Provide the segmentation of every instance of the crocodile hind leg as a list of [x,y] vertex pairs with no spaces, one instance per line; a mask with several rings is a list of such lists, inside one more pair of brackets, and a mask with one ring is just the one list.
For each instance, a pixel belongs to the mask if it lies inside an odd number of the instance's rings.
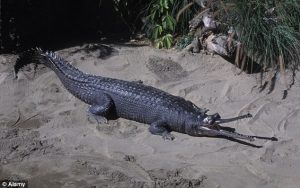
[[168,129],[168,128],[167,124],[163,121],[159,121],[151,123],[150,128],[149,126],[149,130],[152,134],[156,135],[160,135],[162,136],[164,140],[173,140],[175,138],[170,132]]
[[94,102],[88,109],[88,118],[90,122],[91,120],[90,116],[91,117],[99,124],[103,123],[107,123],[107,116],[111,110],[114,104],[113,105],[113,101],[109,95],[100,93],[100,94],[97,95]]

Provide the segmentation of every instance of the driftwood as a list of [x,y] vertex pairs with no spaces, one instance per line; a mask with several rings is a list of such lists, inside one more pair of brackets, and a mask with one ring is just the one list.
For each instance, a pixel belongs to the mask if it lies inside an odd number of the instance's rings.
[[221,23],[216,21],[214,17],[209,8],[206,8],[194,17],[189,23],[190,33],[193,33],[194,39],[190,45],[185,48],[186,51],[190,51],[194,53],[199,53],[201,48],[205,52],[211,54],[218,54],[222,56],[228,57],[232,57],[236,49],[238,42],[233,40],[235,33],[232,29],[228,31],[228,34],[219,33],[219,28]]
[[230,47],[229,49],[228,42],[229,44],[228,36],[222,34],[216,35],[212,34],[203,42],[205,42],[203,46],[206,51],[207,52],[211,54],[218,54],[222,56],[230,57],[232,54],[233,49],[232,48],[233,47],[231,44],[231,49]]
[[193,19],[189,21],[189,28],[191,32],[194,31],[201,26],[201,24],[203,21],[203,15],[209,11],[209,9],[205,9],[205,10],[196,15]]

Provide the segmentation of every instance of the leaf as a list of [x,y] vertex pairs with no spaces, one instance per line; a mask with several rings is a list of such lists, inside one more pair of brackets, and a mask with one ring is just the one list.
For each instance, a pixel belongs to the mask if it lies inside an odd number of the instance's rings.
[[155,48],[162,48],[163,46],[163,44],[162,39],[157,39],[155,42]]
[[166,16],[164,16],[162,20],[163,21],[163,25],[164,29],[168,29],[173,32],[175,29],[176,21],[172,16],[168,15]]
[[163,29],[167,30],[168,29],[167,16],[163,16],[162,21],[162,23]]
[[159,0],[159,3],[160,7],[163,7],[164,2],[163,1],[165,0]]
[[162,37],[163,46],[169,49],[173,44],[173,36],[170,34],[166,34],[166,35]]
[[153,29],[152,38],[155,39],[159,38],[159,37],[161,34],[163,30],[162,26],[157,24],[156,24],[154,28]]
[[158,25],[159,35],[161,35],[163,31],[163,30],[162,26]]
[[162,0],[164,1],[163,6],[165,9],[169,9],[168,2],[168,0]]
[[165,3],[163,1],[165,0],[159,0],[159,8],[161,13],[163,13],[164,9],[163,4]]

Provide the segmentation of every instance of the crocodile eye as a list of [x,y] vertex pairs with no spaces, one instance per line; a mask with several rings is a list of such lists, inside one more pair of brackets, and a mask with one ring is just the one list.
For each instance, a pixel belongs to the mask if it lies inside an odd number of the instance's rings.
[[203,123],[210,125],[212,125],[215,121],[211,116],[207,116],[207,117],[203,119]]
[[209,118],[207,117],[203,119],[203,122],[206,124],[210,123],[209,122]]

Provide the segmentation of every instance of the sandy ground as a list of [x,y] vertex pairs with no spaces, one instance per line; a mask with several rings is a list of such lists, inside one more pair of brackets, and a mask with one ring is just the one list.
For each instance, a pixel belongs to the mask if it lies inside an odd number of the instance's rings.
[[18,80],[14,79],[12,67],[17,57],[10,55],[0,55],[0,179],[25,179],[29,181],[29,187],[134,187],[161,187],[248,188],[252,187],[271,188],[298,188],[300,184],[300,78],[298,73],[295,84],[290,90],[286,99],[282,101],[283,87],[279,78],[271,95],[266,91],[258,92],[256,75],[238,74],[239,70],[218,56],[213,57],[199,54],[194,55],[172,51],[158,50],[148,47],[113,46],[113,50],[108,48],[87,50],[79,46],[59,51],[60,55],[85,72],[127,80],[142,80],[145,84],[157,87],[172,94],[181,96],[192,101],[198,106],[210,109],[210,113],[218,112],[225,118],[249,112],[253,114],[253,118],[230,123],[225,125],[235,128],[240,133],[272,137],[275,136],[280,140],[276,142],[257,140],[253,144],[264,146],[259,148],[219,138],[199,138],[177,133],[174,141],[164,141],[161,137],[149,134],[147,125],[123,119],[113,120],[106,124],[98,125],[88,121],[86,115],[87,105],[77,99],[66,91],[54,73],[46,67],[40,67],[35,77],[30,67],[20,72]]

